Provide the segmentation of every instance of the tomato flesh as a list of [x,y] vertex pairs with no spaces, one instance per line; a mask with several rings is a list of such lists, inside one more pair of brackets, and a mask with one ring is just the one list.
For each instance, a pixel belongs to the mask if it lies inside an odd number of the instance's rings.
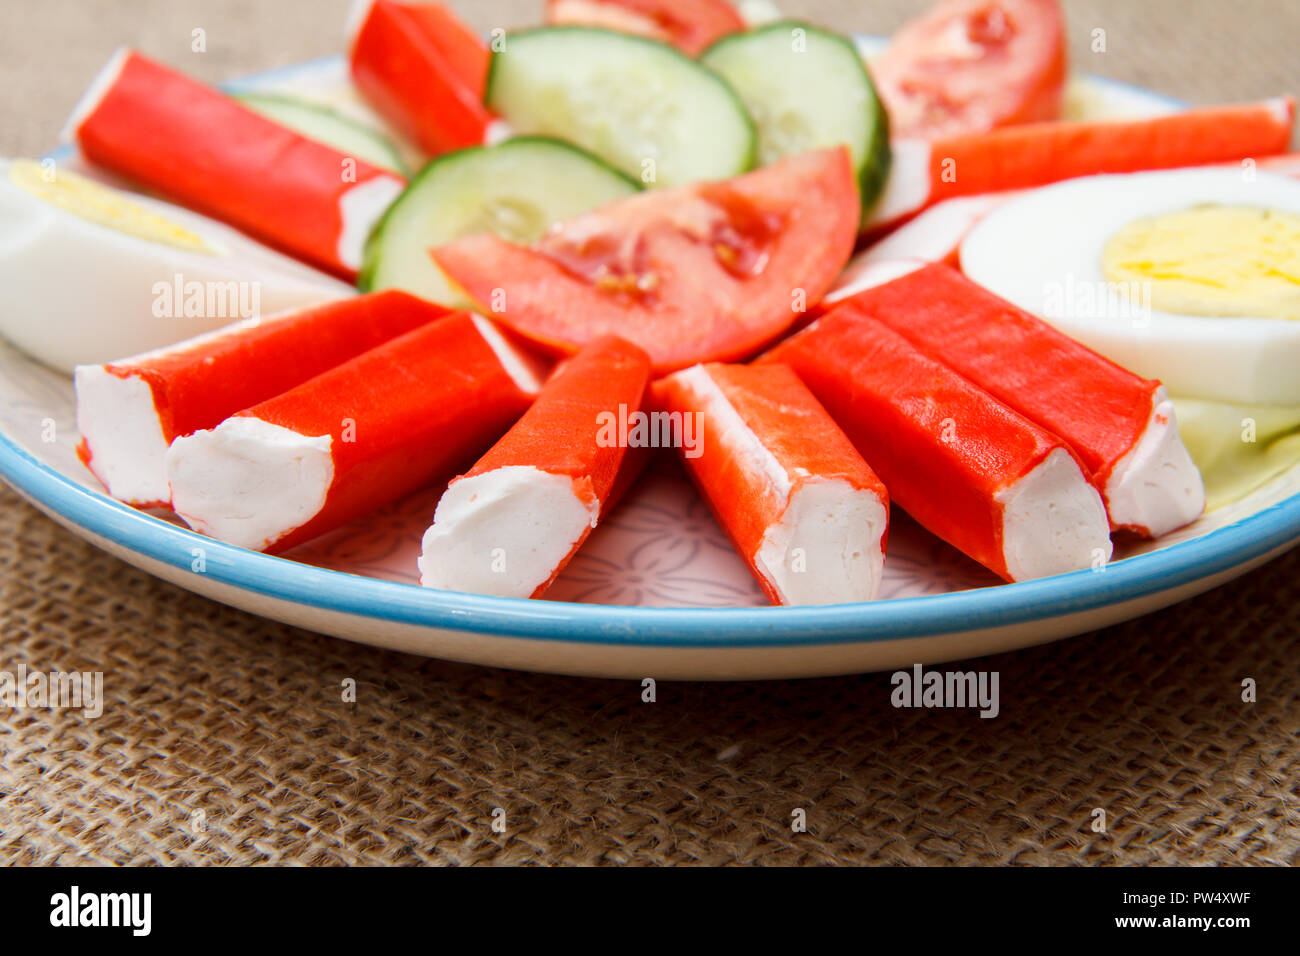
[[870,65],[873,78],[889,113],[893,136],[929,139],[985,131],[1001,126],[1057,119],[1060,115],[1067,70],[1063,16],[1057,0],[942,0],[923,15],[901,27],[887,50]]
[[802,154],[729,181],[688,186],[629,197],[557,225],[535,245],[524,248],[483,233],[431,250],[438,265],[488,315],[549,350],[569,353],[607,334],[619,335],[646,349],[658,371],[675,370],[698,362],[739,358],[758,350],[789,327],[830,288],[852,251],[858,223],[856,181],[847,149],[839,148]]
[[738,280],[758,276],[763,270],[787,217],[782,212],[766,210],[727,182],[701,185],[692,200],[685,202],[666,218],[629,219],[604,231],[571,233],[561,226],[537,243],[537,252],[553,261],[572,276],[587,281],[600,291],[623,293],[645,301],[653,300],[661,278],[650,253],[660,238],[670,242],[673,234],[687,237],[712,254],[717,263]]

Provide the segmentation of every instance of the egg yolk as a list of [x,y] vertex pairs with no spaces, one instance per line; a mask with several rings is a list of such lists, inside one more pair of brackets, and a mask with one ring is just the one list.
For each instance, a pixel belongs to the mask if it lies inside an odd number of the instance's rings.
[[1150,289],[1151,308],[1182,315],[1300,319],[1300,215],[1255,207],[1206,205],[1130,223],[1110,238],[1103,251],[1103,273],[1112,282],[1139,282]]
[[56,172],[48,171],[35,161],[22,159],[11,162],[9,172],[10,182],[39,199],[91,222],[137,238],[164,244],[195,252],[213,254],[217,251],[196,234],[132,202],[120,193],[81,176],[60,170]]

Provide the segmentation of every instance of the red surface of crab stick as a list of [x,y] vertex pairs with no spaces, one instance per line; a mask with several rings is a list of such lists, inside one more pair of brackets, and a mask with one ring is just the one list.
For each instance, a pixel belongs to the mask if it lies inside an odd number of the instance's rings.
[[1295,113],[1295,101],[1288,97],[1246,104],[1200,108],[1150,118],[1036,123],[1004,127],[985,133],[956,136],[929,142],[919,139],[895,140],[893,160],[886,190],[863,226],[865,232],[885,228],[937,203],[953,197],[1027,188],[1091,174],[1129,172],[1210,164],[1249,157],[1259,158],[1287,151]]
[[629,440],[621,440],[618,424],[639,416],[651,372],[650,360],[639,347],[613,336],[588,345],[554,374],[528,412],[469,472],[453,481],[439,503],[433,523],[424,536],[420,564],[423,586],[513,597],[537,597],[543,594],[614,503],[613,494],[631,482],[625,479],[644,462],[643,456],[628,453]]
[[514,351],[491,322],[470,313],[457,313],[400,336],[284,393],[234,415],[213,428],[175,439],[164,458],[174,509],[194,530],[242,547],[279,552],[360,517],[433,481],[494,440],[527,408],[541,386],[524,356]]
[[669,414],[696,420],[697,450],[682,449],[682,460],[708,504],[772,603],[785,605],[831,604],[875,599],[882,577],[890,500],[883,484],[813,395],[790,369],[780,364],[749,366],[710,364],[685,369],[655,384],[655,404]]
[[91,161],[146,186],[179,203],[226,222],[275,247],[343,277],[354,280],[370,229],[405,185],[399,177],[305,137],[255,113],[232,98],[130,50],[120,50],[101,73],[69,119],[65,132]]
[[437,4],[398,3],[391,0],[361,0],[353,14],[349,58],[353,80],[366,99],[388,122],[431,155],[482,144],[495,117],[482,104],[490,54],[480,38],[444,6]]
[[935,263],[852,297],[844,307],[884,323],[926,354],[946,364],[1034,422],[1064,439],[1080,457],[1106,503],[1112,526],[1155,537],[1191,522],[1204,511],[1205,495],[1201,477],[1179,435],[1173,406],[1160,382],[1140,378],[1061,333],[1039,319],[987,291],[946,265]]
[[448,314],[448,310],[399,291],[387,291],[238,323],[179,344],[104,365],[77,367],[75,374],[78,429],[82,437],[78,454],[114,497],[141,507],[167,505],[170,498],[163,465],[166,448],[175,438],[215,426],[231,414],[282,393],[386,341]]
[[848,302],[759,360],[790,364],[826,408],[888,488],[891,499],[927,529],[1007,580],[1019,581],[1099,566],[1111,556],[1108,518],[1101,499],[1075,455],[1061,439],[1027,419],[945,365],[925,355],[889,327],[856,310]]

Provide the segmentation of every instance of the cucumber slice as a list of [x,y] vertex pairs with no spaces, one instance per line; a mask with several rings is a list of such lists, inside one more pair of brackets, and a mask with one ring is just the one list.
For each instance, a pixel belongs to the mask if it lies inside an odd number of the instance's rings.
[[369,239],[358,285],[363,292],[396,287],[450,307],[466,307],[470,304],[434,264],[429,249],[465,235],[486,231],[522,245],[537,240],[552,224],[641,191],[637,183],[595,157],[567,143],[543,137],[519,137],[491,147],[475,147],[450,153],[431,161],[406,188],[382,218]]
[[383,135],[327,107],[281,95],[258,93],[241,93],[235,98],[255,112],[317,142],[331,147],[346,155],[407,177],[409,172],[395,148]]
[[790,154],[842,144],[849,146],[859,177],[864,208],[869,208],[880,195],[890,164],[888,118],[860,56],[850,39],[805,23],[785,20],[721,39],[702,54],[700,61],[723,76],[739,94],[757,123],[759,163],[764,166]]
[[538,28],[509,35],[502,51],[493,54],[486,90],[486,104],[519,132],[551,135],[578,144],[639,181],[652,186],[673,186],[698,180],[728,178],[749,170],[754,165],[756,140],[754,124],[736,94],[724,80],[671,46],[646,38],[591,27],[569,26]]

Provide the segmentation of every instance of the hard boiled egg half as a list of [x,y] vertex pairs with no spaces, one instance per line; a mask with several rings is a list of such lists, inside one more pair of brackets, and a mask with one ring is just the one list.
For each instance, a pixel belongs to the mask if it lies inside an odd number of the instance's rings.
[[168,345],[240,320],[346,296],[356,292],[350,286],[263,246],[223,224],[163,202],[114,189],[70,171],[51,161],[13,160],[0,163],[0,333],[24,351],[50,366],[69,372],[78,364],[100,364]]
[[1273,405],[1300,405],[1300,181],[1257,170],[1249,160],[1240,166],[1083,177],[1027,192],[990,213],[968,235],[960,247],[961,268],[972,279],[1138,374],[1161,380],[1172,394],[1224,401]]

